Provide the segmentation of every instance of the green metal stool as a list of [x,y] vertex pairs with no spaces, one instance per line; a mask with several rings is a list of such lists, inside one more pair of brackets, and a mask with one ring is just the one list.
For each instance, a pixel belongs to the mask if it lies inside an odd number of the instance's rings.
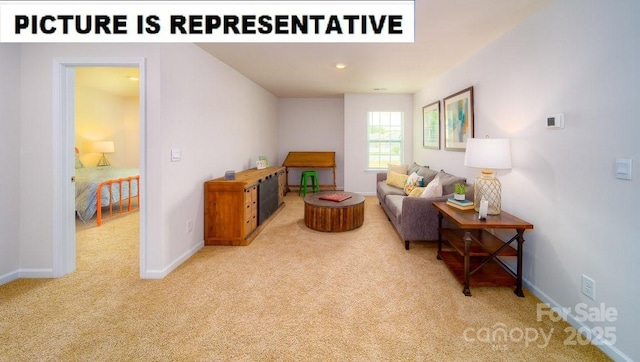
[[312,192],[318,192],[320,191],[317,171],[303,171],[301,174],[299,196],[302,192],[303,197],[306,196],[307,188],[308,187],[307,182],[308,178],[311,178],[311,182]]

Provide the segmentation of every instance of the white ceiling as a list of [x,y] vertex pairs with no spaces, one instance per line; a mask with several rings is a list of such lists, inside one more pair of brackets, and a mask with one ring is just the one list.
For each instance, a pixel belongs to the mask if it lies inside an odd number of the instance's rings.
[[[546,5],[551,0],[416,0],[416,29],[415,42],[410,44],[392,43],[250,43],[202,43],[197,45],[278,97],[340,97],[346,93],[414,93],[440,75],[466,59]],[[99,89],[122,96],[137,96],[138,84],[127,77],[138,73],[136,68],[93,68],[76,68],[76,84]],[[348,67],[344,70],[336,70],[335,63],[345,63]]]
[[76,86],[93,89],[97,89],[121,97],[138,97],[139,81],[130,79],[130,77],[139,77],[139,72],[138,68],[117,67],[77,67],[75,70],[75,78]]
[[[200,47],[278,97],[339,97],[346,93],[414,93],[441,74],[447,71],[490,43],[547,4],[551,0],[416,0],[416,29],[415,42],[410,44],[324,43],[311,44],[291,43],[202,43]],[[335,63],[344,63],[349,66],[343,71],[335,69]],[[385,88],[381,92],[374,88]]]

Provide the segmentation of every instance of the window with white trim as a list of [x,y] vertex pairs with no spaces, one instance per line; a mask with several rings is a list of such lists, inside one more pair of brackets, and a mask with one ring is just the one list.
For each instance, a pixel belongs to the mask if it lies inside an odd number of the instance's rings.
[[388,164],[395,164],[399,165],[403,163],[403,124],[404,112],[368,112],[368,125],[367,129],[368,143],[368,169],[387,169]]

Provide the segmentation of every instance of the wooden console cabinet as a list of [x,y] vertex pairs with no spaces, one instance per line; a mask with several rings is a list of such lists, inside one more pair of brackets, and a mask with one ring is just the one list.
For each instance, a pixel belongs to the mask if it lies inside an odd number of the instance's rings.
[[284,205],[285,183],[284,185],[285,167],[269,167],[264,169],[252,169],[236,173],[235,180],[225,180],[224,177],[206,181],[204,185],[204,239],[205,245],[248,245],[260,231]]

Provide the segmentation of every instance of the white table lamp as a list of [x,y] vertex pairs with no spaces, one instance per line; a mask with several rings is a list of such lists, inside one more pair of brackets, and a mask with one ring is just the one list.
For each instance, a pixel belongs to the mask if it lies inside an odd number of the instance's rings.
[[92,145],[92,151],[98,153],[102,153],[102,156],[98,162],[97,166],[110,166],[110,163],[106,157],[105,153],[114,153],[114,145],[113,141],[102,141],[100,142],[94,142]]
[[480,202],[483,196],[488,202],[487,215],[498,215],[501,211],[501,185],[498,179],[494,177],[494,169],[511,169],[510,143],[508,139],[475,138],[471,138],[467,140],[464,164],[465,166],[483,169],[481,175],[475,179],[474,188],[474,210],[479,212]]

